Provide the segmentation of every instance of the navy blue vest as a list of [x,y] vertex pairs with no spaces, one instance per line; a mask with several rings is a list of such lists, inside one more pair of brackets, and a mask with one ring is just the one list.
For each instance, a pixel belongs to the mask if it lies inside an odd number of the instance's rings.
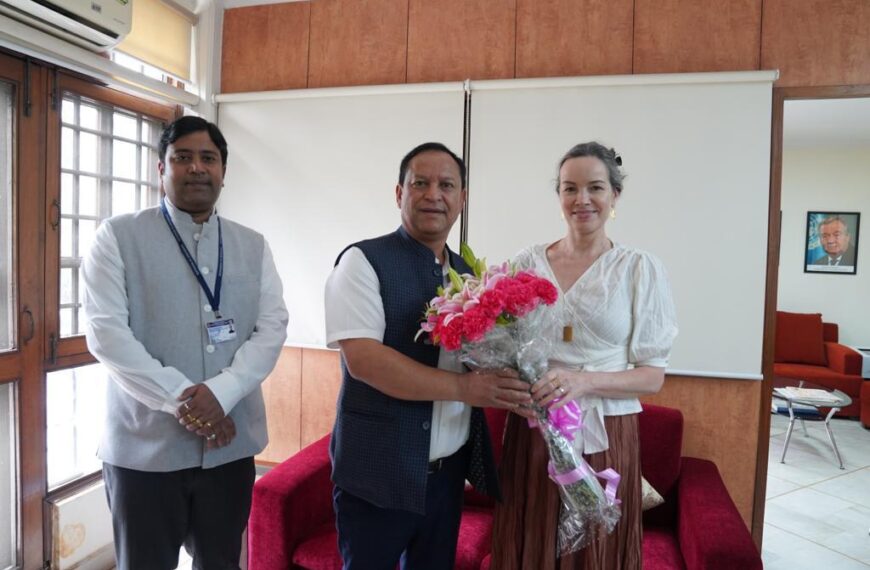
[[[342,358],[343,383],[338,400],[338,408],[330,445],[333,482],[342,489],[383,508],[399,509],[424,514],[432,417],[432,402],[396,399],[351,376]],[[431,250],[411,237],[401,226],[396,232],[352,245],[362,251],[378,276],[386,320],[383,344],[425,365],[437,367],[440,348],[414,339],[421,322],[425,305],[443,283],[442,270]],[[473,408],[469,435],[470,459],[467,478],[478,491],[500,499],[500,492],[488,429],[482,409]],[[458,272],[471,272],[460,256],[450,251],[450,263]]]

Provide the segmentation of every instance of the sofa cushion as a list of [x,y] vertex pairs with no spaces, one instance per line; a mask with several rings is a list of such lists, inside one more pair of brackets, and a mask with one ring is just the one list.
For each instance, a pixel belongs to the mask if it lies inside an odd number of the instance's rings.
[[645,526],[643,530],[642,553],[643,566],[644,570],[677,570],[686,568],[676,536],[670,529],[661,527],[649,527]]
[[664,503],[664,499],[648,481],[643,477],[641,477],[642,503],[642,512],[656,507]]
[[794,313],[777,311],[776,335],[774,362],[782,362],[812,364],[822,366],[827,366],[826,354],[824,344],[824,335],[821,314],[817,313]]

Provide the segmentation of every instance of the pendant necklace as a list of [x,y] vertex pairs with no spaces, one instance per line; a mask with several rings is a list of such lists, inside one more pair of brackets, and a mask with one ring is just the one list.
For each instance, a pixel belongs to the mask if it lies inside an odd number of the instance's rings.
[[[572,324],[567,324],[563,326],[562,337],[562,342],[569,343],[573,341],[573,334],[574,332]],[[570,315],[575,321],[580,322],[576,314],[565,297],[563,292],[562,297],[563,306],[572,314]],[[609,241],[610,247],[601,252],[585,271],[589,271],[593,267],[599,258],[610,250],[614,248],[614,244],[610,239]],[[584,271],[577,280],[578,282],[586,272]]]

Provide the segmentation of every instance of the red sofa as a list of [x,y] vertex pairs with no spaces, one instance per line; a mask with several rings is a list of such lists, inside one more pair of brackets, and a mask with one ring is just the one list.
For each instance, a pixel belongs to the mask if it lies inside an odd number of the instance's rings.
[[861,393],[861,399],[860,420],[864,428],[870,429],[870,381],[866,381],[862,384]]
[[[683,415],[676,410],[646,404],[640,418],[642,473],[665,499],[665,504],[644,513],[644,569],[750,570],[762,568],[761,558],[713,463],[700,459],[681,457]],[[248,569],[253,570],[284,570],[288,569],[337,570],[342,567],[337,547],[331,499],[330,469],[327,436],[312,444],[270,471],[255,484],[248,533]],[[462,570],[488,569],[491,543],[492,503],[470,490],[466,495],[455,568]],[[493,433],[503,433],[504,412],[488,410],[487,415]]]
[[[776,336],[774,360],[774,372],[776,376],[812,382],[829,389],[839,389],[851,397],[852,404],[842,409],[837,415],[847,417],[858,417],[861,413],[861,393],[864,382],[861,373],[863,358],[857,351],[838,343],[838,324],[823,323],[820,313],[794,313],[777,311]],[[865,426],[870,426],[870,417],[861,420]]]

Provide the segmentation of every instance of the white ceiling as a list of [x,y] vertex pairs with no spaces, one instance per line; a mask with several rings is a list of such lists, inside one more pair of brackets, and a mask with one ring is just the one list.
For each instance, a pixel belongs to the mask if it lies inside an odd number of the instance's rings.
[[851,148],[870,148],[870,98],[852,98],[851,99],[785,100],[783,135],[783,146],[787,149],[820,147]]

